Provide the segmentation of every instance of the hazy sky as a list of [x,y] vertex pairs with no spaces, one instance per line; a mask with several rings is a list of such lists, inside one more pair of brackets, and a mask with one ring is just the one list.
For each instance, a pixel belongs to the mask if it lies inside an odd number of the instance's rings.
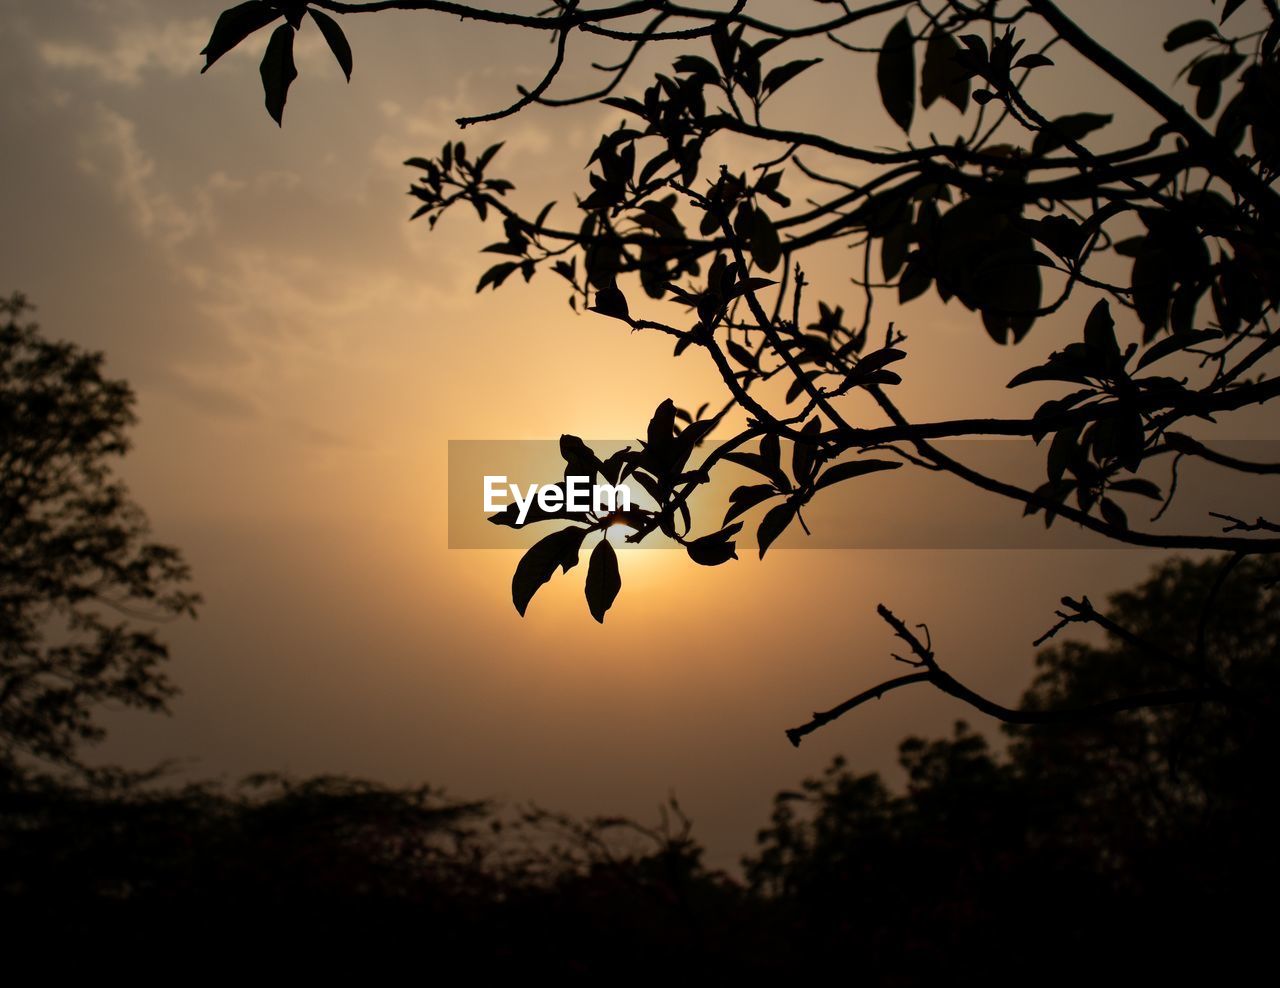
[[[709,571],[672,552],[626,554],[623,593],[603,628],[587,616],[579,572],[544,589],[522,621],[508,598],[515,552],[446,549],[445,472],[448,440],[638,435],[662,398],[693,406],[721,395],[709,368],[611,320],[571,315],[558,278],[476,296],[473,285],[493,259],[476,253],[501,230],[452,214],[435,231],[407,222],[409,172],[400,162],[457,137],[454,117],[506,105],[516,83],[536,80],[549,53],[543,40],[428,15],[392,14],[343,19],[356,56],[349,88],[312,27],[299,36],[300,71],[281,131],[264,113],[257,70],[264,34],[202,76],[200,51],[221,5],[212,0],[0,0],[2,156],[0,290],[26,290],[47,333],[107,351],[110,371],[137,387],[141,424],[123,472],[162,540],[183,547],[207,601],[198,622],[172,626],[173,674],[183,690],[171,718],[121,717],[104,755],[138,764],[179,757],[195,775],[235,777],[251,770],[352,773],[401,783],[428,781],[462,795],[531,799],[569,812],[650,815],[670,790],[681,799],[718,864],[728,864],[767,819],[769,797],[844,752],[857,768],[885,768],[907,732],[941,730],[968,710],[928,690],[898,693],[791,749],[781,731],[895,671],[876,602],[929,626],[951,672],[1012,703],[1031,674],[1030,641],[1045,629],[1063,592],[1101,595],[1136,579],[1156,557],[1138,552],[790,551]],[[918,417],[1024,409],[1002,385],[1063,340],[1045,323],[1019,349],[996,348],[968,312],[927,302],[898,324],[913,337],[903,402]],[[619,112],[593,105],[571,113],[533,112],[465,133],[472,146],[507,141],[493,169],[517,182],[514,201],[531,210],[554,198],[566,223],[596,134],[620,120]],[[1159,50],[1167,27],[1209,8],[1204,1],[1076,2],[1064,6],[1158,82],[1170,83],[1181,63]],[[839,98],[796,100],[799,123],[869,143],[898,141],[879,104],[872,62],[851,55],[832,68]],[[1048,108],[1116,112],[1119,136],[1147,120],[1131,99],[1070,69],[1034,96]],[[811,271],[817,297],[855,304],[837,252]],[[943,105],[926,115],[915,136],[957,127],[955,111]],[[890,24],[874,21],[860,40],[878,41]],[[667,66],[676,52],[663,48],[649,67]]]

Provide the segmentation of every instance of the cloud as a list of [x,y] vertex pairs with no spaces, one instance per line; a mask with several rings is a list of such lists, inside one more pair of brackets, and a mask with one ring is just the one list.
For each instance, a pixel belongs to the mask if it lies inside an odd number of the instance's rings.
[[198,75],[201,63],[198,53],[204,45],[208,32],[208,23],[200,20],[186,20],[159,24],[140,24],[117,31],[109,41],[96,44],[83,41],[46,40],[39,43],[37,50],[44,65],[55,69],[87,71],[103,82],[128,86],[140,85],[146,72],[154,71],[176,76]]
[[229,185],[225,175],[216,174],[187,198],[188,205],[184,205],[173,195],[157,187],[157,168],[155,160],[139,144],[136,123],[113,110],[100,106],[97,115],[98,127],[89,142],[89,153],[79,160],[81,171],[91,175],[106,172],[118,198],[127,207],[132,224],[144,238],[171,246],[213,227],[212,193]]

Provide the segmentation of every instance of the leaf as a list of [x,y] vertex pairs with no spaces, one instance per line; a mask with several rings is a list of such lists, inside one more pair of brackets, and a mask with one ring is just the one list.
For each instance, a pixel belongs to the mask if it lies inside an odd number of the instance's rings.
[[298,75],[293,57],[294,28],[286,23],[279,26],[272,34],[260,65],[260,73],[264,89],[266,109],[280,127],[289,88]]
[[1078,257],[1083,244],[1084,234],[1082,225],[1067,215],[1052,215],[1042,218],[1035,226],[1035,239],[1047,246],[1056,254],[1065,260],[1073,260]]
[[905,359],[907,354],[898,348],[886,347],[863,356],[845,378],[846,383],[856,382],[868,377],[892,363]]
[[956,58],[961,52],[961,48],[950,34],[943,30],[935,30],[927,43],[922,71],[921,94],[921,104],[926,110],[939,98],[945,99],[962,112],[967,109],[970,90],[970,74]]
[[779,89],[808,68],[822,61],[820,57],[793,61],[772,69],[765,77],[763,84],[763,90],[765,94],[769,94]]
[[763,271],[773,271],[779,264],[781,257],[781,247],[778,235],[772,222],[762,209],[756,208],[754,212],[750,240],[750,247],[753,259]]
[[308,8],[308,12],[320,30],[330,49],[349,83],[353,68],[353,58],[352,51],[343,31],[336,20],[323,12],[314,8]]
[[1030,69],[1042,67],[1052,67],[1055,63],[1047,56],[1040,53],[1034,53],[1024,57],[1016,62],[1013,67],[1016,69]]
[[898,275],[906,261],[912,235],[914,231],[910,223],[905,222],[892,227],[881,239],[881,266],[886,281],[891,281]]
[[809,420],[801,430],[802,440],[796,440],[793,444],[792,471],[798,485],[802,486],[810,482],[815,475],[820,464],[817,457],[817,446],[814,439],[821,430],[821,420],[815,416]]
[[1104,298],[1097,303],[1087,319],[1084,329],[1084,342],[1107,356],[1108,360],[1118,362],[1120,357],[1120,351],[1114,330],[1114,320],[1111,314],[1108,300]]
[[1114,482],[1109,485],[1110,490],[1136,494],[1159,501],[1163,499],[1162,492],[1159,486],[1153,482],[1142,478],[1133,478]]
[[1151,249],[1136,256],[1131,275],[1131,284],[1135,308],[1144,328],[1144,342],[1153,338],[1164,326],[1167,321],[1175,277],[1170,269],[1170,261],[1163,250]]
[[1223,12],[1221,16],[1220,23],[1224,23],[1239,7],[1243,5],[1244,0],[1228,0],[1224,3]]
[[1217,84],[1226,80],[1247,60],[1245,56],[1236,52],[1226,52],[1208,56],[1197,61],[1188,75],[1188,82],[1195,87]]
[[630,323],[631,319],[627,300],[622,291],[615,286],[608,286],[598,290],[595,295],[595,304],[587,308],[591,311]]
[[1100,505],[1100,511],[1105,521],[1113,527],[1122,530],[1128,530],[1128,523],[1126,514],[1121,508],[1108,498],[1102,498]]
[[596,473],[602,466],[594,451],[579,437],[569,434],[562,434],[559,443],[560,453],[565,462],[565,477],[587,477],[589,482],[593,481]]
[[674,443],[676,410],[672,399],[666,399],[658,406],[647,427],[647,449],[655,451],[661,451],[670,447]]
[[496,290],[519,266],[518,262],[502,262],[493,266],[482,275],[477,284],[475,291],[479,293],[487,286],[491,286]]
[[819,478],[815,486],[815,491],[831,485],[857,477],[877,472],[899,468],[902,464],[897,461],[873,460],[856,460],[836,464],[823,473]]
[[915,80],[914,39],[908,20],[904,17],[892,27],[886,38],[877,62],[877,79],[883,105],[891,117],[905,132],[909,132],[915,108]]
[[524,555],[517,566],[512,582],[512,598],[518,612],[523,617],[531,600],[541,586],[548,582],[558,567],[565,573],[578,564],[579,550],[588,529],[575,526],[552,533],[533,545]]
[[1209,20],[1200,19],[1187,22],[1176,27],[1170,31],[1163,45],[1165,51],[1169,52],[1204,39],[1217,35],[1217,27]]
[[205,73],[213,63],[233,49],[249,35],[280,17],[280,12],[261,0],[248,0],[224,11],[219,15],[207,44],[200,54],[206,55],[206,63],[200,71]]
[[905,304],[924,294],[929,288],[932,282],[932,277],[926,266],[917,260],[912,259],[908,263],[898,284],[899,304]]
[[742,529],[742,524],[738,523],[728,526],[720,531],[689,542],[686,546],[687,553],[693,561],[701,565],[710,566],[720,565],[731,559],[736,559],[736,544],[732,539]]
[[1139,359],[1135,369],[1140,370],[1164,357],[1210,339],[1221,337],[1220,331],[1205,329],[1171,335],[1160,340],[1149,347]]
[[621,587],[621,582],[616,553],[607,537],[602,537],[591,554],[585,586],[585,594],[591,614],[597,622],[603,623],[605,614],[611,607]]
[[795,377],[789,386],[785,395],[785,401],[789,404],[795,401],[815,381],[822,376],[823,372],[818,370],[809,370]]
[[760,484],[758,485],[746,485],[738,487],[730,494],[730,505],[722,524],[727,525],[757,505],[779,493],[773,484]]
[[[482,173],[493,158],[504,146],[505,142],[497,142],[486,149],[475,162],[474,169],[476,173]],[[534,227],[541,227],[554,202],[546,205],[534,223]]]
[[[673,64],[674,71],[679,74],[690,74],[704,83],[717,84],[720,79],[720,74],[717,68],[708,60],[699,56],[686,54],[678,57]],[[638,104],[642,110],[637,115],[643,116],[643,104]]]
[[793,500],[789,500],[772,508],[763,518],[757,532],[760,559],[763,559],[767,550],[790,523],[794,518],[798,510],[798,506]]
[[733,340],[728,340],[726,345],[729,355],[733,357],[735,361],[743,366],[753,370],[758,370],[756,357],[752,353],[740,344]]
[[1079,439],[1080,427],[1076,425],[1061,429],[1056,433],[1048,451],[1046,464],[1047,476],[1050,483],[1057,483],[1061,481],[1067,467],[1077,451],[1077,444]]
[[1052,121],[1050,125],[1039,132],[1033,142],[1032,151],[1033,155],[1044,155],[1065,146],[1068,141],[1078,142],[1091,133],[1111,123],[1114,115],[1090,113],[1086,112],[1063,116]]

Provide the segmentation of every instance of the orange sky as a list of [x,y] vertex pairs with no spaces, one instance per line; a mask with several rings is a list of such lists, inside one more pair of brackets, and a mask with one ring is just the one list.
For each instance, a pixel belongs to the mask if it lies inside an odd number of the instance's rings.
[[[532,798],[560,810],[644,815],[674,790],[719,864],[729,864],[767,817],[769,796],[843,752],[857,768],[886,768],[905,733],[940,730],[967,710],[932,692],[899,693],[791,749],[781,730],[894,672],[888,633],[873,612],[878,601],[929,625],[951,672],[1011,703],[1031,674],[1029,642],[1045,629],[1062,593],[1102,595],[1139,577],[1156,556],[1138,552],[789,551],[706,571],[674,552],[623,559],[624,592],[602,628],[587,616],[578,573],[543,590],[522,622],[508,599],[514,552],[447,550],[444,489],[447,440],[638,435],[663,397],[691,406],[721,396],[710,368],[614,321],[569,313],[563,283],[548,277],[476,296],[474,282],[491,261],[476,252],[501,232],[453,214],[435,232],[408,222],[406,159],[457,137],[454,117],[506,105],[515,84],[536,78],[549,51],[540,40],[421,14],[345,18],[357,66],[349,88],[313,30],[299,36],[299,79],[279,131],[263,111],[256,64],[266,37],[256,37],[202,78],[198,53],[220,6],[215,0],[2,0],[0,114],[4,138],[2,289],[27,291],[47,332],[107,351],[111,371],[136,385],[142,422],[124,472],[161,539],[183,547],[207,601],[199,622],[172,627],[173,672],[183,691],[171,718],[121,717],[104,755],[140,763],[173,756],[204,777],[267,769],[350,772],[399,782],[429,781],[462,795]],[[997,348],[970,314],[929,300],[903,316],[885,306],[876,329],[894,317],[911,338],[902,402],[914,417],[1023,411],[1040,397],[1006,393],[1003,383],[1076,332],[1087,298],[1016,348]],[[566,114],[540,110],[466,133],[472,146],[507,141],[493,170],[516,181],[514,201],[531,210],[554,198],[566,223],[596,135],[620,113],[591,105]],[[1181,62],[1159,51],[1167,27],[1208,8],[1198,0],[1124,3],[1077,0],[1070,12],[1158,82],[1170,83]],[[900,139],[879,104],[871,62],[851,55],[827,67],[825,96],[798,94],[788,109],[798,124],[876,144]],[[1065,55],[1057,84],[1031,95],[1048,110],[1094,109],[1117,114],[1113,141],[1147,122],[1132,100],[1074,70]],[[809,269],[815,298],[856,305],[837,249]],[[959,117],[941,103],[915,129],[950,134]],[[667,66],[675,51],[660,49],[649,68]],[[1234,434],[1274,435],[1264,421]],[[878,42],[889,23],[873,23],[866,37]]]

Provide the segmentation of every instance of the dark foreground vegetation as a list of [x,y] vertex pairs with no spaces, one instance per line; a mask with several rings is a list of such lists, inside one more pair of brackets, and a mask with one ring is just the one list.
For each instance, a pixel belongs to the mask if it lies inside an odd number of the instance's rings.
[[654,828],[619,819],[583,820],[456,800],[435,789],[397,790],[351,779],[257,777],[232,790],[199,784],[181,788],[96,772],[61,782],[8,765],[0,822],[0,890],[13,952],[62,944],[134,958],[156,948],[214,957],[261,949],[315,964],[336,953],[416,956],[431,975],[542,972],[605,979],[719,977],[749,971],[781,975],[833,970],[844,980],[872,984],[937,984],[941,979],[1052,982],[1088,972],[1226,973],[1267,955],[1277,875],[1274,700],[1277,684],[1276,560],[1169,561],[1142,586],[1114,598],[1105,614],[1142,648],[1113,634],[1098,648],[1068,641],[1045,649],[1023,707],[1059,707],[1097,702],[1118,682],[1137,692],[1178,682],[1180,664],[1200,663],[1250,698],[1245,703],[1143,710],[1060,728],[1010,728],[999,750],[961,723],[948,739],[903,741],[900,757],[909,781],[901,792],[839,760],[794,791],[780,793],[739,876],[708,870],[691,826],[673,803]]

